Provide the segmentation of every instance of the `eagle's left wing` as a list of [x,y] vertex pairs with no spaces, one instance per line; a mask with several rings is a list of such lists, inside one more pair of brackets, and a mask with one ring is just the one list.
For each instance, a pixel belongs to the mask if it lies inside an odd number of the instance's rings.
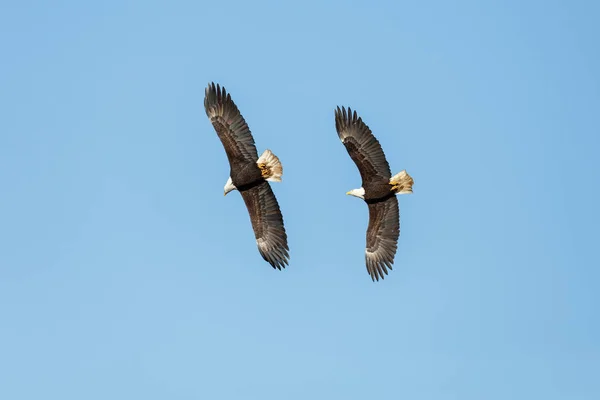
[[378,181],[383,181],[388,182],[391,177],[391,172],[388,162],[381,146],[379,142],[372,133],[370,129],[356,113],[349,108],[347,109],[338,107],[335,111],[335,120],[336,130],[340,139],[360,172],[364,187],[367,182]]
[[220,139],[224,147],[231,165],[237,162],[250,163],[257,162],[258,156],[253,136],[244,118],[231,98],[230,94],[226,92],[225,88],[217,84],[211,83],[206,89],[204,103],[205,111]]

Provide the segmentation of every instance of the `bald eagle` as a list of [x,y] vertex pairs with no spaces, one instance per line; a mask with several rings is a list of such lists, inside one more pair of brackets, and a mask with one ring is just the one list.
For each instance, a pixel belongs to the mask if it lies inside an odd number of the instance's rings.
[[268,181],[280,182],[283,171],[282,166],[278,158],[267,148],[259,158],[253,137],[246,122],[224,87],[211,83],[205,90],[204,108],[207,115],[223,145],[230,165],[230,175],[224,187],[224,196],[235,189],[239,191],[246,205],[254,232],[259,252],[263,258],[274,268],[281,269],[288,265],[289,251],[283,219],[277,200]]
[[346,109],[337,107],[335,114],[335,122],[338,135],[358,169],[362,179],[362,188],[350,190],[347,194],[361,198],[367,203],[369,211],[369,222],[366,237],[366,267],[373,281],[383,279],[388,273],[387,268],[391,270],[397,248],[397,244],[400,232],[400,222],[399,207],[396,194],[405,194],[412,193],[413,178],[404,170],[393,176],[381,146],[367,125],[350,108]]

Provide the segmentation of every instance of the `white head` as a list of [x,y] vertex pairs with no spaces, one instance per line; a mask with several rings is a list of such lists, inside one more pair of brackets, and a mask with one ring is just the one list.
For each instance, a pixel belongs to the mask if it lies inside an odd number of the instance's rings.
[[224,187],[224,196],[225,196],[230,192],[234,190],[237,190],[237,188],[233,185],[231,177],[229,177]]
[[353,189],[346,193],[347,195],[351,195],[362,199],[364,200],[364,196],[365,192],[364,188],[360,187],[362,188],[357,189]]

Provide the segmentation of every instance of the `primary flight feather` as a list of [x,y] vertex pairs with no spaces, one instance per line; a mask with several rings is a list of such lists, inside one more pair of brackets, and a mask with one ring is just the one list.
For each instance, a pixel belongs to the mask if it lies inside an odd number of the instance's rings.
[[259,158],[253,137],[248,126],[231,97],[224,87],[210,83],[205,91],[204,107],[207,115],[223,145],[230,164],[230,175],[224,188],[224,196],[233,190],[238,190],[241,194],[246,205],[254,232],[259,253],[272,267],[280,270],[289,264],[289,251],[283,219],[278,202],[268,181],[280,182],[283,171],[282,166],[278,158],[268,148]]
[[369,210],[369,221],[366,237],[366,267],[373,281],[384,278],[392,268],[394,262],[400,230],[400,217],[398,201],[395,194],[403,194],[412,193],[413,178],[404,170],[393,176],[381,146],[368,127],[357,114],[350,109],[336,107],[335,116],[335,125],[339,137],[358,169],[362,179],[362,188],[352,190],[346,193],[360,198],[367,203]]

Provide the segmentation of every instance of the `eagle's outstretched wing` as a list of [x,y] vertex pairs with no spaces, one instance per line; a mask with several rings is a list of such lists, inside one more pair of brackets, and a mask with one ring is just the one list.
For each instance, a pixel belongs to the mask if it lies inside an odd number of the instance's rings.
[[390,168],[380,144],[374,136],[369,128],[356,113],[349,108],[347,112],[343,106],[341,110],[338,106],[335,112],[335,122],[338,135],[358,169],[362,178],[364,188],[366,182],[376,180],[382,180],[389,181],[391,174]]
[[369,222],[366,237],[366,267],[373,280],[384,279],[384,275],[388,274],[387,268],[391,270],[397,248],[397,245],[400,232],[400,217],[398,200],[395,195],[385,200],[372,203],[368,203],[369,211]]
[[205,90],[205,94],[204,105],[206,113],[215,129],[225,149],[230,165],[241,162],[256,162],[258,158],[257,151],[253,137],[247,124],[231,97],[224,88],[211,82]]
[[280,270],[285,267],[288,263],[289,258],[287,238],[282,215],[276,198],[269,183],[265,181],[247,190],[241,192],[249,213],[257,244],[261,256],[275,268]]

